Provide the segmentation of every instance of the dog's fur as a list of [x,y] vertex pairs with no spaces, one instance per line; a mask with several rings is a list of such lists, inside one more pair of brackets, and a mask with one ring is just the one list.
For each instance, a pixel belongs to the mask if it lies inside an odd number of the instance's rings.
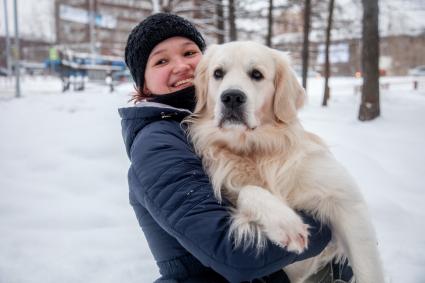
[[[277,51],[253,42],[233,42],[209,47],[196,69],[195,82],[198,102],[193,116],[189,118],[190,134],[197,152],[201,157],[211,178],[216,196],[220,201],[223,196],[234,204],[231,228],[236,245],[255,244],[260,252],[266,237],[290,251],[300,253],[308,247],[308,227],[295,211],[306,211],[331,227],[333,235],[332,243],[317,257],[290,265],[284,268],[292,282],[304,282],[306,278],[335,256],[341,258],[347,257],[353,269],[357,283],[384,283],[375,236],[365,202],[356,184],[347,172],[334,158],[319,137],[304,130],[297,117],[297,111],[304,103],[305,94],[294,74],[285,55]],[[242,93],[245,99],[239,106],[226,107],[221,94],[230,90],[232,96],[235,92]]]

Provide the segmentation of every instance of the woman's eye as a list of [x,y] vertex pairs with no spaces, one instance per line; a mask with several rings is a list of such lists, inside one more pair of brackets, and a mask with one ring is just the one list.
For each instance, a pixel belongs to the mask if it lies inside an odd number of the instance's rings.
[[188,51],[184,53],[184,56],[192,56],[196,54],[198,52],[194,51]]
[[215,70],[213,74],[214,78],[218,80],[218,79],[222,79],[224,75],[224,71],[220,68],[219,68]]
[[161,60],[157,60],[155,64],[156,65],[161,65],[166,63],[167,61],[164,59],[159,59]]
[[258,81],[263,79],[264,77],[262,73],[258,70],[257,69],[253,69],[250,74],[250,77],[253,79]]

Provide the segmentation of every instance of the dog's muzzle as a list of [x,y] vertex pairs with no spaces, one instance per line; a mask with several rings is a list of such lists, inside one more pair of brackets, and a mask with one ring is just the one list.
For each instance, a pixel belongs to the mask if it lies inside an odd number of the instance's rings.
[[231,89],[223,92],[221,96],[221,100],[225,108],[236,109],[241,107],[246,101],[246,96],[242,91],[235,89]]
[[220,98],[222,103],[222,118],[219,125],[223,125],[225,122],[233,124],[246,124],[245,117],[245,105],[247,98],[244,92],[237,89],[228,89],[222,93]]

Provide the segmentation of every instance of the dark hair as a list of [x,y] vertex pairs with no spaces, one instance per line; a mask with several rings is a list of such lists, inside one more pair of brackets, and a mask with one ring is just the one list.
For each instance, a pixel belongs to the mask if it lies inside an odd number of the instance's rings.
[[129,35],[125,49],[125,62],[130,71],[135,84],[136,89],[135,100],[137,101],[147,96],[142,93],[144,82],[144,75],[147,62],[152,49],[159,43],[169,38],[176,36],[181,36],[190,39],[199,47],[201,51],[204,51],[206,45],[202,36],[193,24],[187,20],[177,15],[166,13],[157,13],[146,18],[135,27],[133,29]]

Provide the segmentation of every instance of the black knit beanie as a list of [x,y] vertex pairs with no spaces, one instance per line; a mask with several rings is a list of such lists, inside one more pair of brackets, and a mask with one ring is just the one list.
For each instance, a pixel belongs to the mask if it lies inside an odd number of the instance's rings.
[[149,55],[154,47],[159,43],[166,39],[176,36],[181,36],[189,39],[196,43],[202,52],[205,48],[205,42],[202,36],[192,23],[181,17],[173,14],[165,13],[158,13],[150,16],[145,19],[134,28],[129,35],[125,49],[125,61],[130,71],[137,88],[142,88],[144,84],[144,74]]

